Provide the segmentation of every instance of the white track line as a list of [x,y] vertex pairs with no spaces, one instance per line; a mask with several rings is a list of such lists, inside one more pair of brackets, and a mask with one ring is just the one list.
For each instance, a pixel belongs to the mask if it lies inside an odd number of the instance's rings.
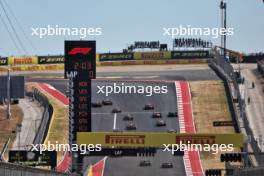
[[114,113],[114,117],[113,130],[117,129],[116,128],[116,123],[117,113]]

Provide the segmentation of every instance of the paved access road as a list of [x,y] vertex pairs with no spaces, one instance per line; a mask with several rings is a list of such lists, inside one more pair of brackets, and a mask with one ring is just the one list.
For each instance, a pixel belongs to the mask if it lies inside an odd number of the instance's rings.
[[[262,81],[264,84],[264,80],[260,75],[257,70],[257,65],[255,64],[241,64],[240,69],[241,67],[241,71],[242,77],[246,78],[245,79],[245,84],[241,86],[241,91],[242,95],[244,95],[246,101],[246,110],[249,123],[254,135],[254,138],[257,138],[259,143],[259,147],[264,151],[264,102],[264,94],[262,90],[263,88]],[[252,88],[252,82],[254,82],[256,88]],[[250,103],[247,102],[247,97],[250,97]],[[239,65],[235,65],[236,68]]]

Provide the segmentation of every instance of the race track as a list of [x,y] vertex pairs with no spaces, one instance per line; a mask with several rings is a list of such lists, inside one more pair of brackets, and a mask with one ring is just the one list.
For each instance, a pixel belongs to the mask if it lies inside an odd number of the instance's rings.
[[[92,85],[92,101],[101,101],[107,98],[113,100],[113,106],[104,106],[101,108],[92,108],[92,131],[112,131],[114,124],[114,116],[111,112],[113,107],[119,107],[123,113],[117,114],[115,127],[125,131],[126,122],[122,120],[123,116],[129,113],[134,115],[134,121],[137,126],[137,132],[142,131],[155,132],[162,131],[166,131],[169,129],[175,129],[178,133],[179,129],[179,123],[178,118],[167,118],[166,115],[169,111],[177,111],[177,105],[176,90],[173,80],[215,80],[219,79],[211,69],[203,69],[199,70],[162,71],[138,72],[124,72],[120,73],[112,72],[108,72],[98,73],[97,76],[101,79],[93,80]],[[173,156],[169,153],[160,151],[153,157],[121,157],[117,158],[107,157],[104,175],[107,176],[126,176],[143,175],[145,176],[174,175],[184,176],[185,172],[183,160],[183,157]],[[102,85],[111,84],[114,82],[122,82],[128,85],[142,85],[146,86],[151,85],[164,85],[168,86],[168,94],[154,94],[148,97],[144,94],[111,94],[107,97],[103,94],[97,94],[97,85]],[[27,81],[42,82],[49,83],[62,92],[65,93],[67,80],[59,78],[54,79],[43,76],[43,72],[38,74],[30,75],[25,76]],[[155,125],[156,119],[151,118],[153,111],[144,111],[143,108],[146,103],[152,103],[155,107],[155,111],[162,112],[163,118],[167,122],[167,127],[156,127]],[[91,165],[102,159],[102,157],[84,157],[84,169]],[[172,162],[174,167],[173,169],[161,169],[161,162]],[[149,167],[139,167],[140,160],[150,160],[153,164]],[[46,74],[46,76],[62,76],[62,72],[55,74]],[[170,82],[166,82],[166,80],[171,80]],[[116,79],[109,79],[112,77]]]

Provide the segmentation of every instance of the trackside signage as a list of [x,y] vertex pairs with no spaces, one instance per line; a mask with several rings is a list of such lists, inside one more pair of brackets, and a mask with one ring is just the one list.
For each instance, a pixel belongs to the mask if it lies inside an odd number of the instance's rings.
[[186,134],[161,133],[156,132],[156,133],[150,132],[152,133],[146,133],[140,132],[136,133],[124,132],[93,132],[89,133],[83,132],[77,132],[77,144],[102,144],[102,147],[161,147],[165,144],[177,144],[181,143],[198,144],[211,144],[209,145],[218,144],[232,144],[236,147],[243,147],[243,135],[241,134],[194,134],[190,133]]
[[44,151],[41,153],[38,151],[33,151],[15,150],[11,150],[13,151],[9,151],[9,161],[7,162],[20,164],[28,166],[49,166],[53,169],[56,167],[57,163],[57,152],[55,151]]
[[94,79],[96,76],[96,46],[95,41],[65,41],[65,78],[69,79],[68,86],[70,103],[69,104],[69,120],[70,134],[69,138],[70,140],[70,144],[76,140],[76,132],[91,132],[91,79]]
[[104,54],[99,54],[99,60],[102,61],[109,61],[124,60],[133,60],[134,58],[133,53],[102,53]]
[[0,66],[4,66],[8,65],[8,60],[5,56],[5,58],[0,58]]
[[213,126],[217,127],[218,126],[233,126],[236,124],[232,121],[214,121],[213,124]]
[[38,64],[38,61],[37,56],[25,56],[21,57],[11,56],[12,57],[8,57],[8,64],[11,65],[27,65],[34,64]]
[[106,135],[105,138],[105,143],[108,144],[133,144],[131,145],[136,144],[145,144],[145,135]]
[[64,63],[64,56],[39,56],[38,59],[38,64],[57,64]]
[[201,58],[208,58],[209,56],[209,52],[204,50],[198,50],[194,51],[172,51],[171,56],[172,59],[193,59],[198,58],[196,59]]

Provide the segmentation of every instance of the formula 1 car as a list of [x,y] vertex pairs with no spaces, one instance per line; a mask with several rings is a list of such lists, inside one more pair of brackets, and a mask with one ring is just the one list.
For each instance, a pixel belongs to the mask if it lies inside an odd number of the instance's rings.
[[178,112],[169,112],[167,116],[168,117],[178,117]]
[[161,168],[173,168],[173,164],[170,162],[166,162],[161,164]]
[[125,121],[132,121],[134,119],[133,115],[129,114],[128,114],[124,116],[123,119]]
[[151,162],[148,160],[143,160],[145,161],[140,161],[140,162],[139,166],[143,167],[147,166],[151,166]]
[[134,123],[130,123],[126,125],[126,130],[136,130],[137,128],[135,124]]
[[153,110],[154,108],[155,107],[151,104],[146,104],[144,108],[144,110]]
[[114,108],[113,110],[112,108],[112,113],[121,113],[122,112],[120,108]]
[[91,103],[92,107],[96,108],[101,107],[102,107],[102,103],[100,102],[93,102]]
[[104,105],[112,105],[113,103],[111,100],[107,99],[105,100],[103,100],[102,103]]
[[166,132],[171,133],[177,133],[177,131],[173,129],[170,129]]
[[154,112],[152,116],[152,118],[162,118],[162,114],[159,112]]
[[158,120],[156,123],[157,128],[158,127],[162,126],[166,126],[166,122],[163,120]]

